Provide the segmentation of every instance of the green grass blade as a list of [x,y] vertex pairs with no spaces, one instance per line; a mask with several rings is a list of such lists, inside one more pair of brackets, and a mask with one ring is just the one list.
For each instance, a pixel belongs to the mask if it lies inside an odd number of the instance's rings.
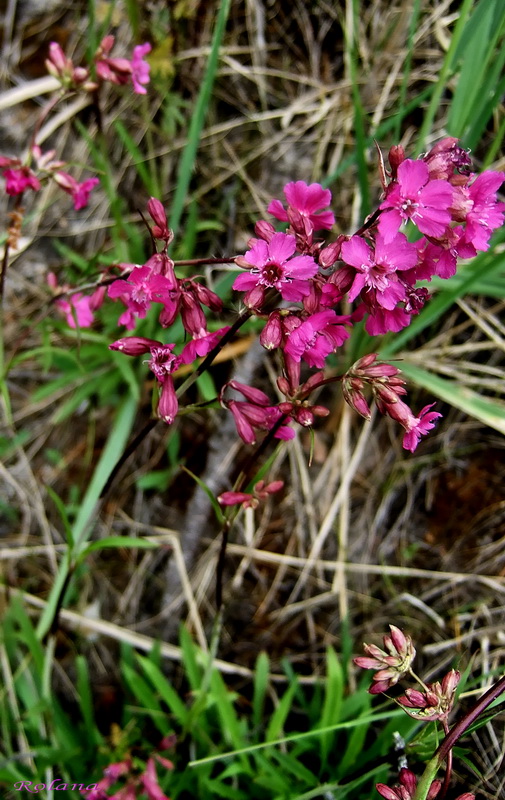
[[[328,728],[340,721],[344,691],[344,679],[342,667],[339,659],[333,648],[327,647],[327,670],[324,702],[322,711],[320,728]],[[334,740],[334,734],[330,734],[321,735],[321,754],[323,763],[326,763],[327,758]]]
[[421,153],[425,147],[425,142],[432,128],[433,123],[441,102],[442,95],[447,85],[447,81],[453,67],[454,59],[460,43],[468,17],[475,0],[463,0],[459,11],[459,15],[451,38],[451,42],[445,58],[427,110],[426,111],[418,136],[417,145],[417,153]]
[[143,656],[137,655],[137,660],[144,672],[161,698],[166,704],[181,726],[184,726],[188,717],[188,709],[179,695],[158,667],[149,659]]
[[209,105],[218,65],[219,51],[223,37],[231,3],[231,0],[221,0],[214,30],[209,57],[205,73],[192,116],[188,136],[188,140],[180,161],[176,190],[173,198],[169,226],[176,234],[178,230],[194,166],[197,151],[203,126]]
[[297,683],[294,679],[285,692],[279,704],[273,713],[266,732],[265,738],[265,742],[273,742],[280,736],[293,703],[293,700],[297,690]]
[[[462,66],[452,100],[446,126],[451,135],[462,138],[468,124],[478,116],[477,110],[483,100],[494,89],[494,83],[490,82],[489,70],[493,68],[496,58],[498,41],[502,34],[505,21],[505,6],[501,0],[481,0],[466,24],[454,53],[454,64],[461,60]],[[472,146],[469,142],[465,140],[466,146]]]
[[112,430],[82,501],[73,529],[73,537],[75,544],[75,552],[67,551],[63,558],[45,608],[41,616],[37,629],[37,636],[42,639],[48,631],[52,623],[72,566],[72,558],[79,555],[79,552],[83,547],[90,532],[89,525],[94,516],[101,492],[124,449],[132,428],[136,412],[136,403],[133,397],[128,397],[119,408]]
[[124,125],[120,120],[116,120],[114,124],[114,128],[131,158],[132,163],[138,174],[147,192],[152,196],[158,194],[158,187],[154,184],[149,171],[145,162],[145,156],[131,136]]
[[265,652],[261,652],[258,657],[256,662],[254,674],[254,690],[252,704],[252,721],[254,730],[259,731],[263,716],[264,705],[269,681],[270,665],[268,656]]

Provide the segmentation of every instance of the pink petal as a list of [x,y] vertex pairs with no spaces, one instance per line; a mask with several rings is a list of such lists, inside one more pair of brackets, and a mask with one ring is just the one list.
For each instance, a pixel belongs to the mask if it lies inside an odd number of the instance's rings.
[[282,264],[283,263],[292,256],[296,249],[296,240],[294,236],[289,235],[282,233],[276,233],[273,236],[269,245],[268,246],[270,259]]

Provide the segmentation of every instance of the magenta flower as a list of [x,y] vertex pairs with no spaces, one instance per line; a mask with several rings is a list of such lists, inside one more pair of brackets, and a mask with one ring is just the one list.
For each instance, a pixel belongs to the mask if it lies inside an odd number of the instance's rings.
[[400,283],[395,272],[409,269],[415,266],[418,260],[418,255],[415,245],[409,243],[403,234],[396,233],[387,244],[383,236],[377,235],[374,252],[363,238],[355,236],[342,244],[342,258],[346,264],[354,266],[356,273],[348,294],[349,301],[353,302],[361,291],[374,289],[374,298],[379,306],[388,310],[393,310],[399,302],[405,299],[405,287]]
[[384,243],[389,244],[395,237],[403,221],[411,219],[423,234],[437,238],[443,236],[445,231],[451,220],[450,208],[453,196],[453,189],[446,180],[431,180],[427,164],[423,161],[406,159],[398,166],[398,180],[388,187],[386,198],[381,204],[382,213],[379,219],[379,231],[384,238]]
[[[435,420],[442,417],[441,413],[429,411],[436,403],[425,405],[416,418],[410,411],[410,417],[402,423],[404,425],[406,432],[403,438],[402,445],[404,449],[414,452],[421,440],[421,436],[425,435],[435,427]],[[388,410],[388,416],[394,416],[391,412],[393,405]]]
[[252,494],[243,492],[230,491],[222,493],[217,499],[220,505],[227,506],[240,505],[244,508],[257,508],[261,500],[266,499],[271,494],[278,492],[284,486],[284,482],[280,480],[272,482],[266,486],[265,481],[262,480],[255,484]]
[[89,327],[92,325],[94,317],[90,304],[91,298],[78,293],[70,296],[68,300],[60,299],[55,301],[55,305],[66,318],[67,323],[72,330],[77,327],[82,328]]
[[[381,783],[376,784],[376,788],[380,795],[387,800],[413,800],[417,787],[417,779],[414,773],[410,769],[402,768],[399,774],[399,786],[394,788],[389,787]],[[434,780],[431,784],[427,794],[426,800],[434,800],[438,794],[442,785],[441,780]]]
[[100,182],[98,178],[90,178],[79,184],[72,176],[65,172],[59,171],[54,176],[56,183],[66,192],[72,196],[75,210],[79,210],[87,205],[91,191]]
[[113,299],[120,299],[127,307],[126,312],[120,317],[119,324],[124,324],[131,329],[135,324],[135,317],[144,318],[152,302],[164,303],[173,287],[172,280],[163,275],[155,273],[149,266],[145,265],[133,269],[127,280],[119,279],[113,282],[108,290],[109,297]]
[[411,717],[425,721],[447,720],[453,706],[455,694],[461,676],[459,671],[453,669],[443,677],[441,682],[436,682],[432,684],[428,684],[425,691],[418,690],[409,688],[405,690],[405,695],[396,700]]
[[149,43],[145,43],[134,47],[132,60],[131,60],[133,88],[135,93],[140,94],[146,94],[147,90],[143,87],[149,83],[150,79],[149,75],[150,71],[150,66],[148,62],[144,60],[144,56],[148,54],[152,48]]
[[6,193],[11,196],[21,194],[27,189],[31,189],[37,192],[41,187],[41,183],[28,166],[22,166],[16,169],[4,169],[3,173],[6,183]]
[[488,250],[490,237],[493,230],[503,225],[505,208],[505,204],[497,202],[496,193],[505,179],[505,174],[498,172],[486,171],[481,174],[468,186],[461,190],[468,196],[468,210],[466,214],[466,221],[465,240],[473,245],[476,250],[483,251]]
[[248,267],[249,271],[237,276],[232,287],[236,290],[247,292],[243,302],[248,306],[257,307],[263,302],[265,291],[270,288],[275,288],[286,301],[299,301],[305,296],[309,294],[310,288],[308,280],[318,272],[318,265],[311,256],[304,255],[292,257],[296,249],[296,242],[295,237],[281,233],[275,233],[269,243],[258,239],[250,250],[236,260],[239,266]]
[[[287,184],[284,188],[284,192],[289,208],[299,213],[302,217],[306,217],[311,223],[313,230],[330,229],[335,221],[332,211],[321,211],[331,203],[331,192],[317,183],[308,185],[303,181],[295,181]],[[274,199],[268,206],[268,212],[281,221],[290,221],[287,211],[279,200]]]
[[313,314],[305,320],[296,328],[290,332],[284,351],[296,361],[305,360],[311,367],[324,368],[326,359],[329,354],[336,351],[349,336],[349,333],[341,323],[350,321],[348,316],[339,316],[332,309]]
[[372,336],[381,335],[391,332],[397,332],[408,326],[411,320],[411,316],[407,313],[405,309],[399,306],[391,310],[387,310],[378,306],[369,310],[369,315],[366,321],[365,326],[366,331]]
[[214,348],[225,333],[230,329],[228,325],[216,331],[210,333],[205,329],[201,329],[201,331],[193,334],[193,339],[185,345],[181,353],[181,359],[182,363],[189,364],[193,362],[197,357],[205,357]]
[[178,369],[182,362],[181,356],[176,355],[172,352],[176,344],[165,344],[145,337],[124,337],[109,345],[109,349],[123,352],[127,355],[137,355],[149,353],[151,357],[147,362],[160,387],[160,394],[158,404],[158,415],[168,424],[172,424],[178,411],[178,401],[173,383],[172,374]]

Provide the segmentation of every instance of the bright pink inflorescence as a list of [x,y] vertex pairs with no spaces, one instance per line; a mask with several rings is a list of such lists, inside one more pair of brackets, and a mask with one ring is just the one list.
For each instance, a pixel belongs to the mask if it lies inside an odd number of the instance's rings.
[[[152,49],[148,42],[134,47],[131,59],[121,58],[110,58],[109,54],[114,46],[114,37],[109,35],[102,40],[94,56],[96,79],[92,78],[88,67],[74,66],[73,61],[67,57],[59,44],[54,42],[49,45],[49,54],[45,63],[48,72],[60,82],[62,89],[69,92],[82,91],[90,93],[96,92],[102,83],[107,82],[119,85],[130,84],[135,94],[146,94],[146,86],[150,80],[150,65],[144,58]],[[62,189],[72,197],[75,210],[80,210],[88,204],[90,194],[94,187],[99,184],[99,179],[95,177],[89,178],[80,183],[70,174],[62,170],[66,162],[53,160],[54,152],[42,153],[39,145],[33,144],[25,160],[0,156],[0,169],[5,180],[5,191],[10,196],[22,195],[26,190],[39,191],[46,180],[52,180]]]
[[[392,147],[389,156],[390,172],[383,172],[384,195],[379,207],[355,235],[339,235],[330,242],[321,237],[334,226],[330,191],[317,183],[291,182],[284,187],[285,202],[273,200],[267,208],[274,218],[288,226],[279,232],[270,221],[259,220],[245,253],[232,259],[241,270],[233,284],[233,290],[243,293],[244,315],[253,315],[264,321],[259,341],[267,351],[277,351],[282,372],[276,381],[284,399],[276,403],[261,391],[230,380],[219,393],[220,404],[232,413],[240,437],[248,444],[256,443],[259,432],[286,439],[294,437],[296,425],[310,427],[317,417],[328,415],[328,409],[311,401],[309,395],[329,381],[323,373],[329,358],[340,350],[355,323],[363,321],[367,332],[373,336],[396,332],[408,326],[430,297],[426,284],[435,276],[446,280],[454,274],[459,258],[470,258],[487,249],[492,232],[504,223],[505,205],[496,198],[505,176],[491,170],[475,176],[468,155],[455,138],[445,138],[419,159],[407,159],[401,147]],[[108,288],[109,297],[125,305],[118,323],[132,331],[154,303],[160,306],[159,323],[166,329],[180,318],[188,340],[179,354],[173,352],[175,346],[126,336],[110,346],[132,356],[150,352],[150,363],[161,389],[159,415],[171,423],[179,407],[171,375],[179,366],[216,353],[230,338],[228,327],[208,330],[208,313],[222,311],[222,300],[199,281],[199,276],[179,277],[167,250],[173,238],[162,203],[153,197],[147,204],[152,238],[162,245],[143,265],[121,264],[122,274]],[[403,447],[412,452],[441,416],[430,403],[415,414],[405,401],[405,383],[397,367],[381,362],[374,352],[359,359],[340,376],[345,400],[363,417],[370,419],[370,398],[381,413],[400,423],[404,430]],[[103,79],[123,83],[131,79],[143,89],[148,73],[143,59],[150,46],[138,46],[131,62],[108,57],[114,41],[106,36],[97,55],[97,72]],[[73,196],[76,207],[85,199],[94,179],[77,184],[59,168],[54,178]],[[12,189],[25,183],[28,189],[33,176],[17,164],[18,175],[9,177]],[[417,228],[421,237],[410,242],[404,231],[406,223]],[[154,369],[161,355],[166,355],[162,376]],[[70,66],[62,60],[61,69],[69,75]]]

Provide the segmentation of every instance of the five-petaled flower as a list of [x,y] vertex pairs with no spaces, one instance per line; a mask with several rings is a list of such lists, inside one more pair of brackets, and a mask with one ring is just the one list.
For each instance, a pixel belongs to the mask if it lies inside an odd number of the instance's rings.
[[449,209],[453,196],[453,187],[445,180],[430,180],[428,165],[424,161],[407,159],[398,166],[397,180],[388,187],[385,200],[379,205],[382,211],[379,221],[379,232],[384,236],[384,241],[387,245],[394,239],[403,221],[411,219],[421,232],[429,236],[442,237],[451,220]]
[[276,232],[269,243],[262,240],[256,240],[252,248],[246,252],[244,256],[236,259],[237,264],[250,270],[241,274],[234,280],[233,289],[246,292],[244,299],[245,305],[251,308],[261,307],[267,289],[276,289],[285,301],[299,301],[310,292],[308,280],[318,272],[318,265],[312,257],[307,255],[295,256],[296,240],[294,236]]

